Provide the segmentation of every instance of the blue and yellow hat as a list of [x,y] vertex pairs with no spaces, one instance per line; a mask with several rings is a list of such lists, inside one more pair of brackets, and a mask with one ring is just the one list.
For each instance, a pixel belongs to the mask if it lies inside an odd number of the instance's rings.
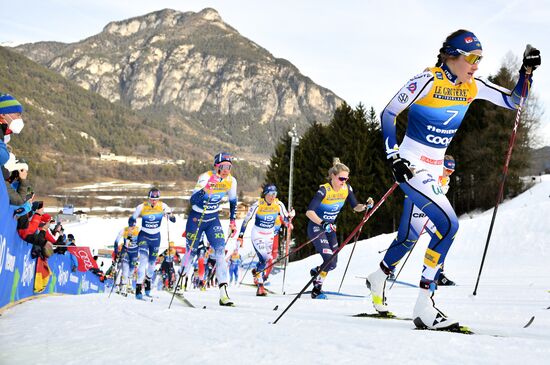
[[447,41],[444,49],[445,53],[446,53],[452,56],[459,56],[461,53],[457,50],[461,50],[465,52],[470,52],[474,50],[481,50],[482,48],[481,44],[477,37],[471,32],[464,32],[454,37]]
[[21,104],[12,96],[8,94],[2,94],[4,95],[0,95],[0,114],[22,113],[23,112],[23,108]]

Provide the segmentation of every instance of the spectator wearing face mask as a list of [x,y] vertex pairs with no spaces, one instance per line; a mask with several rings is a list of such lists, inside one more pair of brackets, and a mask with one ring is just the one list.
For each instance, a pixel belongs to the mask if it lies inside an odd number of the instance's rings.
[[13,96],[6,94],[1,94],[0,97],[0,165],[3,166],[9,159],[9,152],[7,148],[7,144],[11,138],[11,134],[19,134],[23,128],[24,124],[22,119],[23,107]]

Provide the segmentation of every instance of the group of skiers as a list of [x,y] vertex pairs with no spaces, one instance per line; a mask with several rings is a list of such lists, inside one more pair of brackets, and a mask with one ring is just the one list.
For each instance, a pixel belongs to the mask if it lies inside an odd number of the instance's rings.
[[[427,232],[431,238],[426,252],[419,284],[419,291],[413,314],[414,323],[418,328],[447,329],[458,325],[458,321],[447,316],[435,306],[434,293],[438,285],[453,285],[452,281],[442,273],[444,261],[458,230],[458,219],[446,195],[450,177],[455,169],[455,158],[446,154],[446,150],[459,127],[470,104],[476,99],[483,99],[505,108],[516,110],[527,95],[532,81],[532,73],[540,64],[540,52],[529,45],[525,51],[516,86],[511,91],[474,76],[482,57],[481,43],[473,33],[465,30],[458,30],[447,37],[439,52],[436,65],[411,78],[394,96],[381,114],[383,143],[394,178],[405,195],[404,206],[396,238],[392,241],[377,270],[368,275],[366,282],[371,293],[374,308],[382,316],[391,314],[385,292],[386,282],[393,274],[400,261],[414,246],[423,232]],[[230,206],[229,237],[236,235],[235,217],[237,202],[237,180],[231,175],[232,157],[225,152],[215,155],[213,169],[201,174],[191,197],[191,211],[186,224],[186,253],[182,259],[185,274],[190,275],[192,257],[197,254],[198,240],[205,234],[212,248],[217,267],[216,276],[219,288],[219,305],[233,306],[227,291],[229,269],[225,258],[226,238],[219,219],[220,203],[226,195]],[[350,169],[337,159],[328,171],[328,181],[321,185],[313,197],[305,213],[308,220],[307,234],[324,262],[310,271],[314,284],[311,297],[317,299],[326,298],[322,286],[327,274],[337,266],[337,259],[333,256],[339,246],[336,233],[336,220],[345,202],[349,203],[355,212],[362,212],[374,206],[371,197],[364,204],[359,202],[348,182]],[[249,222],[253,220],[251,239],[259,263],[252,271],[258,296],[266,295],[264,284],[276,255],[277,221],[291,230],[294,210],[287,211],[283,203],[277,199],[277,186],[267,183],[263,188],[262,197],[251,206],[242,224],[238,238],[241,246]],[[174,222],[169,206],[158,202],[161,194],[153,189],[149,194],[149,200],[138,207],[129,222],[128,233],[138,217],[142,217],[142,229],[137,235],[132,230],[127,261],[132,265],[136,264],[136,251],[145,252],[140,257],[136,296],[141,295],[141,286],[145,282],[145,294],[150,290],[150,280],[160,241],[158,232],[161,221],[165,214]],[[397,140],[396,125],[397,116],[408,108],[408,121],[405,135],[400,144]]]

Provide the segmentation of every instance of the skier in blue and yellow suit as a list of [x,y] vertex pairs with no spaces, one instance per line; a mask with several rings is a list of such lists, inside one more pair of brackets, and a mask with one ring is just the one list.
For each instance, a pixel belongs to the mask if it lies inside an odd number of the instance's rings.
[[[458,322],[448,318],[436,308],[433,299],[435,284],[448,251],[458,230],[458,219],[448,200],[438,186],[438,177],[442,175],[445,152],[458,129],[471,102],[476,99],[488,100],[496,105],[513,110],[517,108],[520,102],[524,81],[527,77],[527,90],[531,84],[531,77],[526,75],[526,68],[535,69],[540,63],[540,51],[527,46],[517,84],[511,91],[474,76],[482,56],[481,43],[473,33],[460,29],[448,36],[440,50],[436,67],[431,67],[408,81],[381,113],[381,119],[385,150],[395,178],[406,197],[397,236],[386,253],[379,269],[368,276],[367,280],[375,309],[381,313],[388,313],[385,295],[385,283],[387,277],[418,238],[418,232],[411,229],[410,220],[414,205],[423,211],[434,224],[437,229],[426,251],[420,285],[420,290],[413,314],[415,325],[432,329],[445,329],[456,326]],[[406,135],[399,146],[396,135],[396,121],[398,114],[409,108]]]
[[214,157],[214,169],[200,175],[190,200],[191,209],[186,226],[187,253],[183,260],[186,275],[192,274],[190,255],[197,255],[198,240],[204,232],[211,247],[215,250],[214,255],[217,264],[216,275],[219,284],[220,294],[219,304],[225,306],[232,306],[233,304],[227,293],[228,273],[227,263],[225,259],[225,236],[219,218],[220,205],[224,196],[228,197],[230,208],[230,223],[229,228],[231,238],[237,232],[235,223],[237,200],[237,181],[231,174],[232,156],[222,151]]
[[[322,257],[324,263],[328,261],[332,256],[334,251],[339,248],[336,233],[336,219],[345,202],[348,201],[356,212],[364,211],[367,207],[371,207],[373,202],[370,197],[368,201],[368,205],[358,203],[356,198],[350,185],[346,183],[348,181],[350,169],[336,158],[334,164],[329,170],[328,178],[329,182],[320,186],[310,203],[307,210],[306,215],[309,219],[307,231],[309,240],[313,240],[314,246],[316,250]],[[322,291],[322,284],[328,272],[336,268],[337,260],[336,256],[322,272],[319,267],[313,268],[310,272],[311,276],[316,276],[311,294],[312,299],[326,299],[326,295]]]
[[[156,188],[152,188],[148,194],[148,200],[137,206],[133,214],[129,219],[129,227],[134,226],[138,218],[142,217],[142,225],[137,239],[137,243],[139,254],[138,259],[139,263],[138,268],[138,276],[136,282],[136,299],[143,299],[142,286],[144,283],[145,295],[150,297],[151,284],[160,245],[160,227],[163,217],[166,215],[171,222],[175,222],[176,219],[168,205],[160,200],[160,191]],[[132,250],[128,251],[131,262],[133,262]],[[130,270],[135,269],[130,266]]]

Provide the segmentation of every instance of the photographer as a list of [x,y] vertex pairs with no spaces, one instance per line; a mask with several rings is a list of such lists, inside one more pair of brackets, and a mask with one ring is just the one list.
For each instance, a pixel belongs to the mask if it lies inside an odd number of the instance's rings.
[[14,155],[10,153],[10,157],[4,166],[9,173],[9,177],[5,181],[10,201],[10,205],[16,210],[23,207],[23,211],[19,210],[17,214],[19,217],[23,212],[28,213],[31,207],[30,204],[34,196],[34,194],[27,178],[28,174],[28,165],[24,159],[17,159]]

